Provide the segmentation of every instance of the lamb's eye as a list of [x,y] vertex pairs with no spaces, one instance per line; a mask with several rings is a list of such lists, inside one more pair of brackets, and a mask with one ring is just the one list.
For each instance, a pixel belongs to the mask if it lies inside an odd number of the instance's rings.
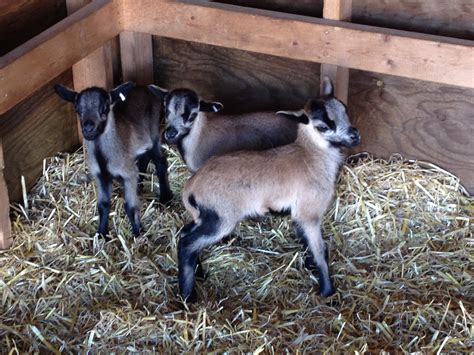
[[194,113],[191,113],[188,119],[188,121],[192,121],[191,122],[197,117],[197,113],[196,112],[192,112]]
[[319,132],[324,132],[328,131],[329,128],[326,126],[318,126],[317,128]]

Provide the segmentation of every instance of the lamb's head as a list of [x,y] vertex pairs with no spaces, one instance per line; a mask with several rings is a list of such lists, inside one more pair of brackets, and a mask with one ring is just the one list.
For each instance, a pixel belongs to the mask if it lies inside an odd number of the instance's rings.
[[59,84],[55,86],[56,93],[64,100],[73,103],[80,120],[81,127],[83,135],[86,140],[95,140],[104,132],[106,125],[108,116],[111,109],[117,102],[125,101],[126,97],[136,84],[129,82],[125,82],[109,92],[99,87],[92,87],[85,89],[78,93],[64,86]]
[[154,85],[149,85],[150,91],[156,96],[162,99],[166,128],[164,133],[164,137],[167,143],[172,144],[177,144],[179,140],[186,136],[190,131],[194,123],[200,112],[219,112],[224,106],[218,102],[208,102],[200,99],[195,91],[188,89],[175,89],[171,91],[166,90]]
[[347,112],[346,106],[334,96],[332,83],[329,78],[325,77],[323,83],[322,95],[314,99],[310,99],[302,110],[294,111],[280,111],[277,113],[292,119],[296,119],[299,123],[308,124],[313,128],[312,132],[316,135],[318,139],[321,138],[329,143],[333,146],[340,147],[347,147],[352,148],[360,144],[360,134],[358,130],[351,125]]

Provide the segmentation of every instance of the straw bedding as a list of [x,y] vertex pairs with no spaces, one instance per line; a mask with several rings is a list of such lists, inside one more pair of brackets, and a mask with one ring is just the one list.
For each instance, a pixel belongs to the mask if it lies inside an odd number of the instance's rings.
[[170,149],[170,180],[177,197],[170,208],[161,207],[155,198],[157,189],[156,178],[150,173],[144,184],[142,218],[146,233],[133,239],[117,188],[114,195],[110,227],[113,239],[108,242],[91,237],[97,226],[96,197],[92,183],[88,180],[82,152],[58,156],[45,162],[44,175],[28,197],[28,206],[13,206],[13,225],[15,241],[11,250],[0,253],[0,348],[4,353],[45,352],[116,352],[155,351],[171,353],[191,352],[320,353],[472,352],[474,347],[474,248],[473,229],[474,199],[466,194],[456,177],[432,165],[403,161],[399,156],[387,161],[365,157],[347,163],[340,172],[335,203],[325,219],[324,232],[330,252],[330,265],[338,292],[326,300],[318,295],[317,279],[304,268],[302,248],[293,231],[288,217],[270,216],[263,219],[243,222],[228,239],[206,251],[202,257],[208,278],[198,281],[199,302],[183,306],[177,297],[176,247],[180,229],[188,219],[178,195],[188,174],[175,152]]

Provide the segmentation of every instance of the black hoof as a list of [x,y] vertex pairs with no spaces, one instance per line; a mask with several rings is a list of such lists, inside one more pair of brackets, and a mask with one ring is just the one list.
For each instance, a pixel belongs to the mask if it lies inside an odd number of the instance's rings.
[[133,225],[132,223],[132,232],[135,237],[137,237],[144,232],[143,226],[142,228],[141,224],[141,223],[137,225]]
[[324,286],[320,288],[320,295],[325,298],[330,296],[334,294],[336,291],[333,285],[331,284],[329,285],[321,285]]
[[109,232],[103,233],[97,232],[91,235],[92,239],[93,238],[96,236],[99,238],[97,239],[102,239],[106,241],[110,241],[111,239],[111,238],[108,233]]
[[198,300],[197,293],[194,287],[193,289],[189,295],[184,295],[183,293],[179,293],[181,294],[181,297],[184,302],[189,304],[194,303]]
[[199,261],[196,268],[195,274],[196,278],[203,280],[207,278],[207,274],[204,269],[201,262]]
[[170,194],[162,194],[164,195],[160,196],[160,200],[159,200],[162,205],[169,206],[172,200],[173,200],[173,196],[172,193],[168,193]]

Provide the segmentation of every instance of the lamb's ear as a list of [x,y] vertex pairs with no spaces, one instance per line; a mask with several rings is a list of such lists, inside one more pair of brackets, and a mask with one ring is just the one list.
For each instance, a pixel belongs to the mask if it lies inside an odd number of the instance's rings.
[[56,84],[54,87],[55,92],[64,100],[69,102],[74,103],[77,95],[77,92],[74,91],[60,84]]
[[223,104],[222,104],[218,102],[208,102],[201,100],[200,101],[200,106],[199,111],[206,112],[217,112],[221,111],[224,107]]
[[296,111],[279,111],[275,114],[283,116],[294,121],[299,122],[297,123],[307,124],[309,123],[309,119],[306,113],[303,109]]
[[322,96],[329,96],[333,95],[334,92],[332,83],[329,77],[325,76],[323,79],[321,93]]
[[131,82],[127,82],[118,86],[112,90],[110,91],[111,101],[112,99],[112,104],[114,104],[121,101],[125,101],[127,96],[130,92],[135,86],[135,83]]
[[169,93],[169,90],[167,90],[156,85],[150,84],[152,85],[148,85],[148,89],[149,89],[151,93],[162,100],[164,100],[165,96]]

